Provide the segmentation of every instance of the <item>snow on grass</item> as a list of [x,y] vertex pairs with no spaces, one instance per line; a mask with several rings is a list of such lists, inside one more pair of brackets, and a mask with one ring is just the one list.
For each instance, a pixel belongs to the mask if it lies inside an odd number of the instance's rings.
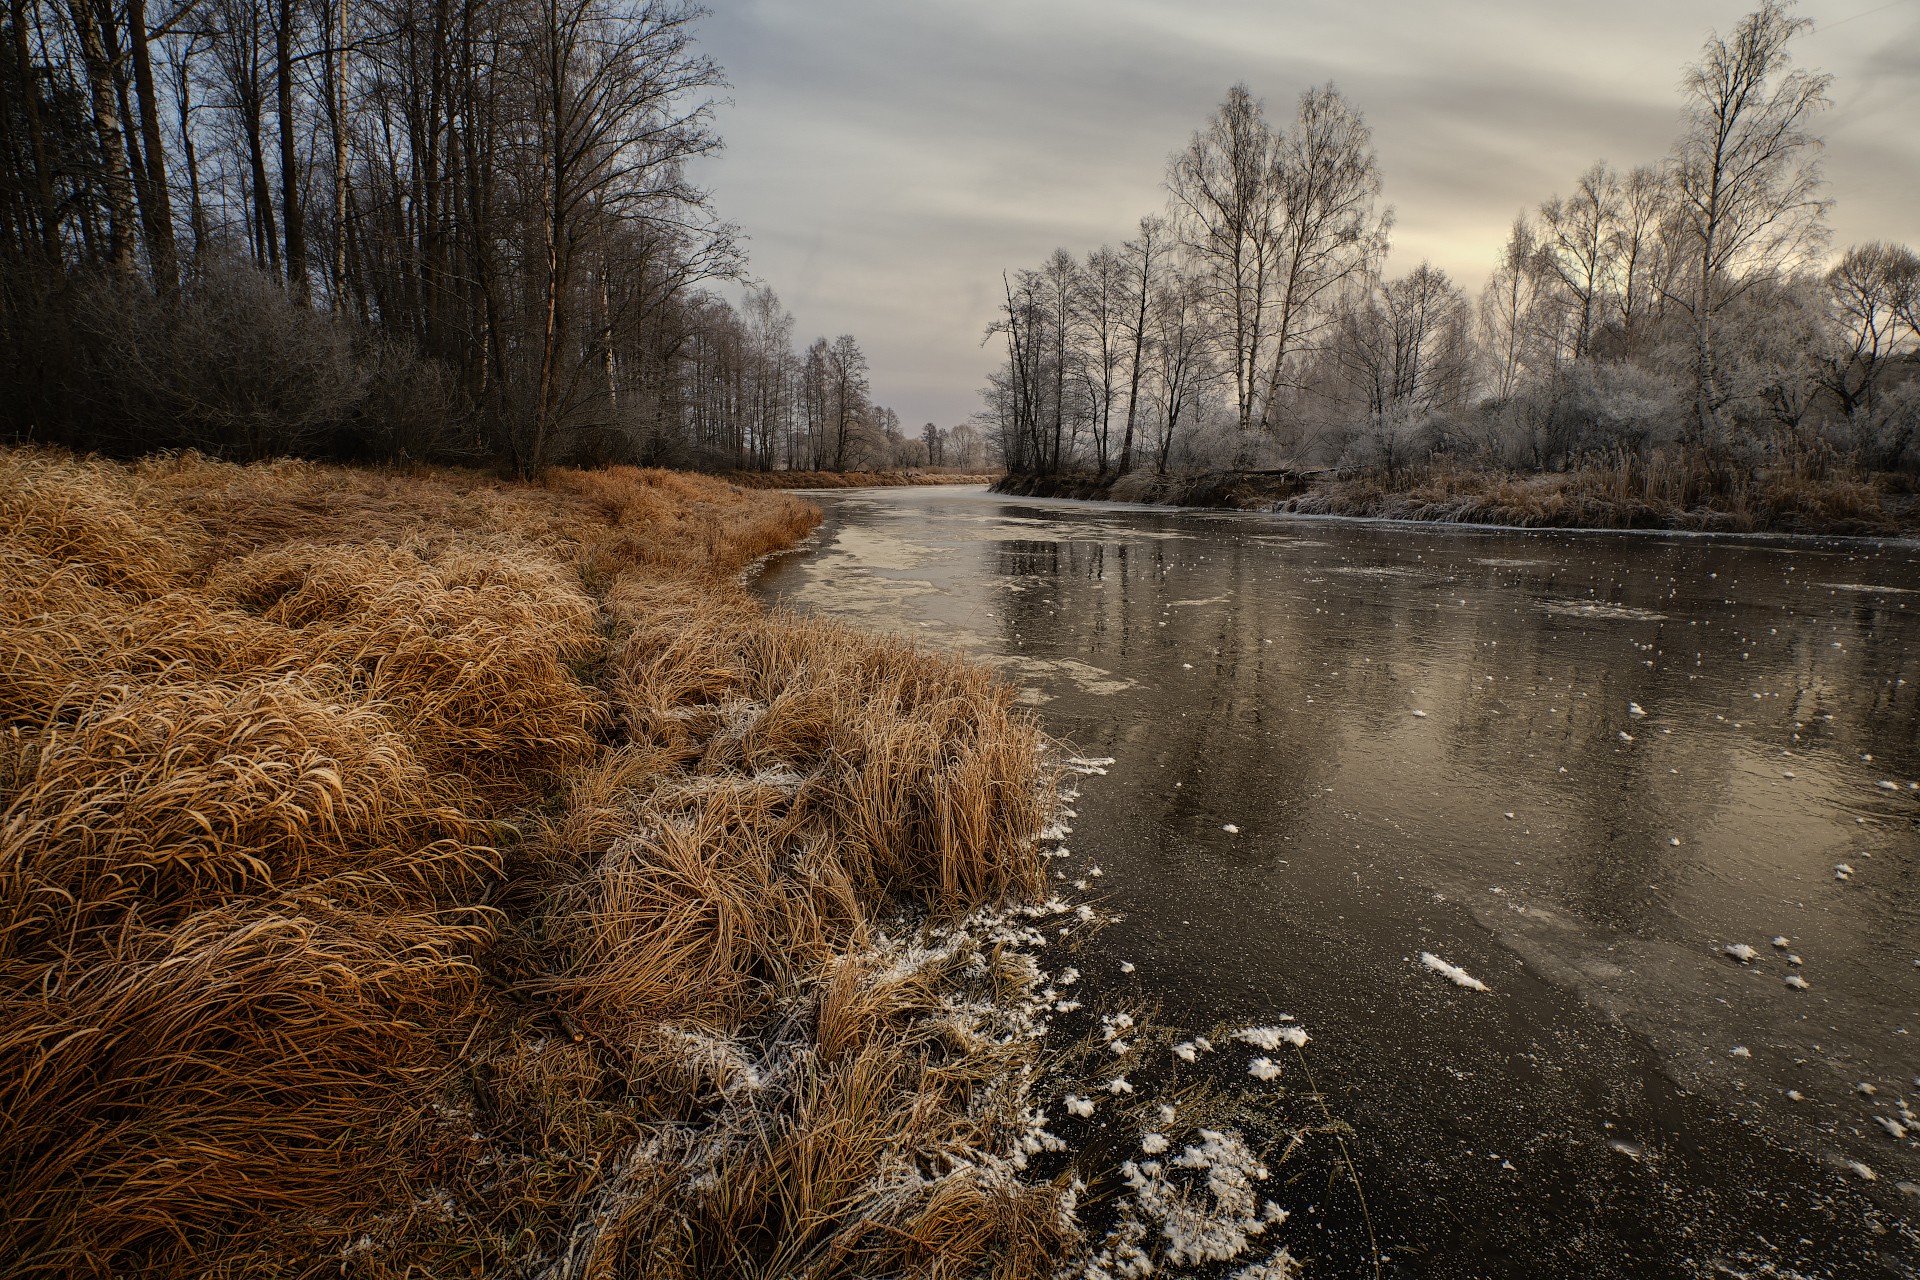
[[1255,1026],[1241,1029],[1232,1034],[1233,1039],[1270,1052],[1284,1043],[1301,1049],[1311,1039],[1305,1030],[1297,1026]]
[[1168,1149],[1169,1144],[1167,1139],[1163,1134],[1156,1132],[1148,1132],[1143,1135],[1141,1143],[1142,1151],[1149,1155],[1155,1155],[1163,1153]]
[[1428,969],[1445,977],[1461,988],[1485,992],[1491,991],[1488,986],[1468,973],[1463,968],[1450,964],[1431,952],[1422,951],[1420,958],[1421,963]]
[[1089,1118],[1094,1114],[1095,1104],[1093,1100],[1075,1095],[1069,1095],[1063,1100],[1063,1104],[1069,1113],[1084,1118]]
[[1291,1254],[1288,1248],[1284,1246],[1264,1260],[1239,1269],[1232,1273],[1228,1280],[1297,1280],[1301,1275],[1300,1264]]
[[[1171,1161],[1129,1161],[1121,1167],[1130,1192],[1120,1204],[1119,1221],[1084,1275],[1144,1277],[1164,1266],[1181,1268],[1232,1261],[1246,1253],[1255,1238],[1286,1221],[1287,1212],[1269,1200],[1262,1203],[1254,1185],[1268,1178],[1268,1171],[1235,1134],[1202,1129],[1200,1143],[1189,1146]],[[1242,1269],[1251,1279],[1276,1280],[1292,1274],[1283,1249],[1262,1263]]]

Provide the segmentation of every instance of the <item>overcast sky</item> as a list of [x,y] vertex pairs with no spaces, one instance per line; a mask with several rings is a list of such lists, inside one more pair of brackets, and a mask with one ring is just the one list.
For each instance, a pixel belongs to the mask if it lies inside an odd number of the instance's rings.
[[[752,270],[795,313],[801,342],[851,331],[870,355],[874,399],[897,410],[906,425],[963,421],[994,357],[980,345],[1004,268],[1035,265],[1058,245],[1077,253],[1129,236],[1141,215],[1162,208],[1164,167],[1235,81],[1243,81],[1283,120],[1303,87],[1333,79],[1371,123],[1389,201],[1396,211],[1390,274],[1429,259],[1477,294],[1515,212],[1562,191],[1597,158],[1624,168],[1661,157],[1676,131],[1679,76],[1711,29],[1731,30],[1752,0],[1449,0],[813,0],[712,0],[701,38],[734,85],[718,119],[727,150],[700,171],[722,214],[746,231]],[[1920,0],[1803,0],[1799,11],[1818,25],[1798,43],[1798,63],[1835,74],[1834,107],[1823,122],[1835,244],[1875,238],[1920,243]]]

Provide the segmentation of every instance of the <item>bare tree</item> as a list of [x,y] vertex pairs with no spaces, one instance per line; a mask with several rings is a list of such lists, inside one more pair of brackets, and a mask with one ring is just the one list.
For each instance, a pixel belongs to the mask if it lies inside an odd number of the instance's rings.
[[1481,297],[1479,312],[1482,338],[1492,373],[1491,393],[1498,402],[1512,400],[1524,370],[1534,362],[1539,310],[1546,294],[1551,272],[1531,222],[1523,212],[1515,218],[1498,264]]
[[1618,249],[1622,194],[1620,178],[1604,160],[1590,167],[1580,178],[1572,195],[1564,199],[1556,194],[1540,206],[1546,263],[1550,266],[1570,309],[1570,359],[1578,360],[1590,355],[1594,333],[1601,322]]
[[1123,475],[1132,468],[1147,344],[1152,301],[1165,270],[1165,260],[1169,251],[1169,229],[1162,219],[1146,216],[1140,220],[1138,237],[1122,244],[1126,272],[1127,306],[1122,317],[1123,332],[1129,346],[1127,414],[1117,469]]
[[1382,185],[1369,131],[1359,111],[1330,83],[1302,93],[1292,127],[1277,139],[1274,179],[1279,195],[1279,225],[1271,351],[1266,354],[1267,382],[1259,422],[1270,435],[1280,428],[1278,405],[1282,388],[1298,386],[1289,371],[1295,359],[1332,325],[1332,301],[1348,282],[1370,271],[1386,251],[1393,212],[1375,213]]
[[1903,246],[1875,242],[1850,247],[1824,278],[1836,340],[1831,350],[1821,355],[1819,381],[1834,396],[1843,417],[1872,412],[1887,363],[1919,337],[1911,298],[1915,279],[1920,278],[1920,258]]
[[1815,117],[1828,106],[1829,76],[1792,67],[1789,45],[1811,22],[1792,16],[1782,0],[1769,0],[1739,22],[1731,37],[1712,36],[1685,76],[1686,125],[1668,163],[1690,270],[1670,297],[1693,321],[1694,436],[1704,445],[1717,448],[1721,438],[1720,412],[1727,399],[1716,349],[1716,323],[1726,308],[1754,283],[1801,260],[1822,243],[1828,201],[1821,197],[1820,140],[1809,131]]
[[859,448],[858,433],[865,423],[869,407],[868,362],[852,334],[842,334],[825,351],[826,388],[829,398],[832,469],[844,472]]
[[1677,265],[1674,241],[1674,204],[1665,173],[1657,167],[1644,165],[1633,168],[1621,183],[1614,259],[1617,283],[1621,354],[1630,359],[1642,353],[1651,323],[1662,313]]
[[1245,84],[1234,85],[1209,122],[1171,162],[1167,183],[1175,207],[1181,243],[1197,267],[1210,310],[1216,315],[1222,349],[1230,368],[1237,421],[1242,434],[1254,425],[1277,255],[1275,213],[1281,196],[1275,181],[1277,142],[1262,105]]

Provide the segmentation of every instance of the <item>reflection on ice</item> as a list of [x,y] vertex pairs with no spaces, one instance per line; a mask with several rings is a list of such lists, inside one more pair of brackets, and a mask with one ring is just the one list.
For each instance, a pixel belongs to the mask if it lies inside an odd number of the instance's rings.
[[[1177,514],[898,490],[854,505],[830,496],[823,550],[773,566],[764,587],[785,602],[895,629],[999,663],[1075,751],[1085,790],[1075,845],[1111,872],[1097,888],[1118,916],[1075,963],[1122,984],[1182,1027],[1266,1027],[1285,1006],[1313,1027],[1319,1090],[1351,1134],[1371,1199],[1416,1248],[1446,1238],[1460,1274],[1697,1274],[1719,1256],[1754,1274],[1920,1274],[1910,1186],[1920,1186],[1915,1046],[1920,1036],[1920,624],[1920,547],[1625,535],[1606,537]],[[1286,1087],[1255,1069],[1283,1053],[1191,1037],[1163,1045],[1171,1070],[1223,1072],[1263,1094]],[[1104,1092],[1107,1075],[1148,1091],[1144,1073],[1110,1059],[1090,1125],[1109,1122],[1125,1095]],[[1365,1242],[1313,1259],[1327,1275],[1365,1256]],[[1166,1121],[1126,1133],[1129,1152],[1154,1133],[1179,1150]],[[865,537],[886,566],[847,553]]]

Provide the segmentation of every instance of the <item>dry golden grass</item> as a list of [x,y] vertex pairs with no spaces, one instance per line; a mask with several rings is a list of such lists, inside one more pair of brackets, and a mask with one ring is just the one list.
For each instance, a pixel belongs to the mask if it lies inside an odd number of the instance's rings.
[[1665,528],[1736,532],[1769,531],[1847,535],[1891,534],[1909,526],[1883,502],[1880,488],[1869,480],[1837,475],[1811,477],[1780,469],[1756,472],[1712,463],[1693,451],[1660,451],[1647,458],[1632,456],[1555,473],[1506,473],[1439,464],[1405,471],[1391,479],[1379,473],[1319,483],[1310,493],[1284,501],[1283,508],[1297,512],[1546,528]]
[[7,1274],[258,1274],[1033,1275],[1048,1271],[1068,1237],[1056,1187],[1020,1182],[1001,1159],[1030,1045],[971,1029],[1000,972],[978,948],[911,953],[902,919],[944,918],[1041,888],[1033,839],[1050,792],[1035,727],[981,671],[898,643],[758,609],[735,584],[741,567],[804,536],[818,516],[786,495],[751,495],[710,478],[620,468],[513,486],[466,473],[386,474],[294,463],[242,468],[176,456],[125,467],[23,449],[0,454],[0,1263]]

